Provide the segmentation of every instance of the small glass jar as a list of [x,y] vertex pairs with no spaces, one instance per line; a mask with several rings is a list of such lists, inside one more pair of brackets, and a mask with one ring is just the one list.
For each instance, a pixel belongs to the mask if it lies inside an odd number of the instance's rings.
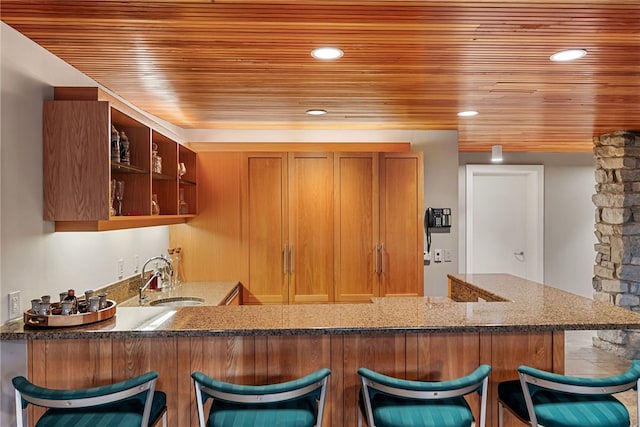
[[184,214],[188,214],[189,212],[189,207],[186,201],[185,202],[184,188],[180,188],[179,191],[179,209],[178,213],[182,215]]

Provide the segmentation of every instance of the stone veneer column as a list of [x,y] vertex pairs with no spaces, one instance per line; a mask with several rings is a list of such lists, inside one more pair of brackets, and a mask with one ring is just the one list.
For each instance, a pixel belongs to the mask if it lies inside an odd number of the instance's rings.
[[[595,247],[597,252],[593,279],[594,299],[611,303],[635,311],[640,311],[640,132],[630,131],[620,131],[594,138],[594,152],[596,160],[596,193],[593,197],[593,201],[596,206],[595,231],[598,242]],[[640,357],[640,331],[631,330],[599,331],[597,337],[594,341],[595,346],[611,351],[630,359]]]

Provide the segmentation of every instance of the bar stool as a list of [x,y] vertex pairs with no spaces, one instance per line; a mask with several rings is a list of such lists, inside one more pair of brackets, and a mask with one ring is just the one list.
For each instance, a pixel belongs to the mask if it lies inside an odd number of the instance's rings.
[[15,391],[17,426],[23,427],[22,411],[30,404],[37,406],[48,408],[34,426],[59,427],[94,427],[98,425],[135,426],[145,427],[154,426],[162,418],[162,426],[167,427],[166,393],[155,390],[158,374],[152,371],[137,377],[113,384],[83,389],[67,390],[45,388],[35,385],[22,376],[14,377],[12,381]]
[[[200,372],[195,372],[191,375],[194,381],[200,427],[262,427],[290,427],[320,427],[322,423],[328,378],[331,371],[325,368],[291,381],[276,384],[262,385],[237,385],[216,380]],[[203,405],[209,397],[214,399],[208,417],[205,418]]]
[[481,364],[476,370],[466,376],[446,381],[436,382],[413,381],[390,377],[361,367],[358,371],[362,382],[362,394],[367,422],[370,427],[470,427],[474,421],[472,412],[464,396],[474,392],[481,393],[481,406],[479,427],[485,427],[488,377],[492,367]]
[[560,375],[522,365],[518,369],[520,379],[502,382],[498,386],[499,416],[499,427],[503,426],[503,412],[505,407],[522,421],[535,427],[539,425],[546,427],[628,427],[630,423],[629,411],[613,394],[635,388],[638,407],[638,417],[640,417],[640,399],[637,393],[637,388],[640,384],[640,361],[634,360],[627,371],[619,375],[602,378],[590,378]]

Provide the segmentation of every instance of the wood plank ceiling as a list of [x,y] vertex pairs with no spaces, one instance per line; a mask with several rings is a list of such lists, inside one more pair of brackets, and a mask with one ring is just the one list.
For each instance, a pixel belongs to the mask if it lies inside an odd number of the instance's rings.
[[[601,1],[473,1],[279,0],[224,0],[54,1],[2,0],[0,19],[106,87],[146,111],[186,129],[226,128],[239,129],[332,129],[459,130],[460,151],[486,151],[495,143],[503,144],[505,151],[591,151],[592,137],[621,129],[640,129],[640,4],[639,0]],[[550,54],[566,48],[585,48],[589,54],[576,62],[550,63]],[[337,61],[317,61],[309,55],[313,48],[326,45],[340,47],[345,55]],[[326,109],[328,115],[313,117],[304,114],[308,108]],[[472,109],[481,113],[473,118],[459,118],[456,112]]]

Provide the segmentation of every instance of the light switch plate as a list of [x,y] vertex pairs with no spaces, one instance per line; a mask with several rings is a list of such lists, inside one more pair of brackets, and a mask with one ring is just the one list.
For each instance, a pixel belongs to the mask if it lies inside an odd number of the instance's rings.
[[434,261],[437,263],[442,262],[442,249],[434,249]]
[[8,315],[9,319],[17,318],[21,316],[21,308],[20,295],[20,291],[15,291],[8,294],[8,305],[9,303]]
[[452,262],[452,250],[450,249],[445,249],[444,252],[444,262]]

